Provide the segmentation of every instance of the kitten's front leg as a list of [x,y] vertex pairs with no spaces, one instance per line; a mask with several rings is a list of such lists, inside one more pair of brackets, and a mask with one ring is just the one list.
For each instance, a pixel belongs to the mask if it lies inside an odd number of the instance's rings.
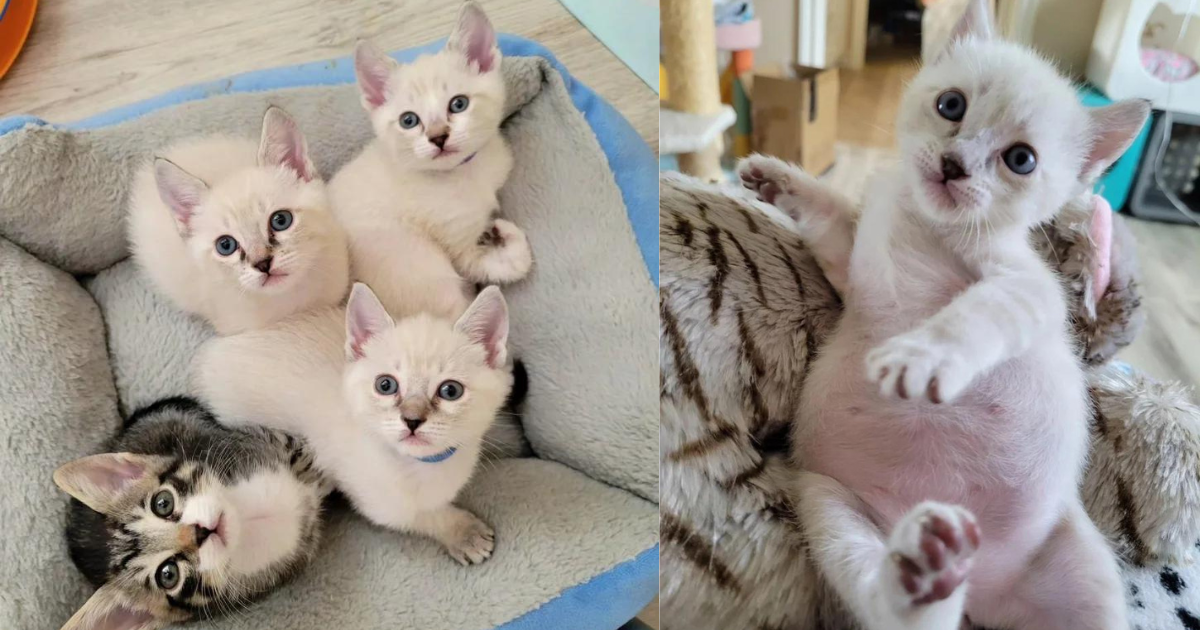
[[797,167],[776,158],[760,155],[753,155],[739,162],[737,170],[744,187],[756,193],[759,199],[778,208],[795,221],[797,230],[836,291],[845,297],[848,286],[849,264],[859,212],[850,200]]
[[924,398],[934,403],[951,402],[978,376],[1006,360],[1024,353],[1039,339],[1066,321],[1066,307],[1056,280],[1030,253],[1029,260],[1007,261],[1002,268],[984,269],[983,278],[958,295],[938,313],[912,330],[891,338],[866,355],[867,377],[878,384],[884,397]]
[[929,502],[916,506],[896,524],[887,541],[866,514],[868,508],[848,489],[832,478],[805,472],[798,484],[798,512],[819,570],[867,630],[958,630],[963,621],[967,579],[973,555],[980,543],[979,529],[971,515],[962,508]]
[[514,282],[523,278],[527,275],[532,265],[532,253],[525,233],[512,222],[502,219],[495,219],[487,231],[482,234],[475,245],[459,256],[459,267],[464,276],[473,281],[488,284],[504,284]]
[[410,529],[417,533],[423,534],[437,540],[455,560],[464,565],[484,563],[491,555],[494,547],[494,531],[488,524],[470,512],[449,503],[442,507],[417,514],[410,525]]

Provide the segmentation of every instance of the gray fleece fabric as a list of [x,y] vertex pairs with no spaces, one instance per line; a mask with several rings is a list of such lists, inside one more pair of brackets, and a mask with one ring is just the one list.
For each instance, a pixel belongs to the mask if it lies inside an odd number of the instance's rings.
[[[343,506],[332,509],[323,549],[314,564],[297,581],[242,614],[199,627],[323,629],[351,623],[354,628],[484,629],[513,619],[657,544],[658,424],[655,290],[642,261],[618,189],[592,130],[570,101],[560,75],[541,59],[517,57],[504,59],[511,115],[503,127],[516,155],[516,168],[501,194],[502,214],[528,231],[536,262],[531,277],[505,290],[512,311],[511,352],[526,362],[530,383],[523,422],[537,458],[485,462],[463,496],[463,504],[491,522],[497,531],[497,553],[482,566],[461,568],[428,541],[371,526]],[[207,325],[178,312],[152,290],[127,258],[123,222],[127,191],[134,169],[158,148],[193,134],[221,132],[257,137],[262,113],[270,103],[282,106],[300,122],[319,171],[329,177],[372,135],[354,85],[223,95],[162,109],[128,122],[93,130],[73,131],[34,125],[0,136],[0,460],[0,527],[9,534],[0,538],[0,629],[13,630],[59,627],[91,592],[67,556],[62,530],[66,500],[50,480],[55,467],[93,452],[116,430],[122,415],[158,398],[190,392],[186,373],[194,350],[212,333]]]

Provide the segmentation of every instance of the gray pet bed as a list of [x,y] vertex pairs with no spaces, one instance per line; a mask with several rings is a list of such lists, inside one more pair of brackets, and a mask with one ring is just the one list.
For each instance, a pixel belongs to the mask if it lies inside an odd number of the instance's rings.
[[[256,629],[403,628],[462,630],[493,628],[616,628],[652,599],[657,587],[657,428],[654,284],[637,243],[628,168],[654,173],[649,150],[614,157],[610,135],[633,135],[603,102],[572,80],[540,46],[517,38],[501,37],[511,114],[504,129],[516,156],[516,167],[501,197],[505,215],[527,230],[538,263],[529,279],[505,290],[512,312],[511,351],[527,363],[531,382],[523,422],[536,457],[486,462],[461,501],[496,527],[496,554],[484,565],[460,568],[430,541],[377,528],[343,507],[330,513],[322,550],[312,566],[286,588],[243,612],[199,627]],[[93,452],[120,426],[121,416],[160,397],[188,393],[187,369],[193,351],[211,333],[207,326],[176,311],[153,291],[127,258],[122,216],[131,172],[155,149],[187,135],[219,131],[255,136],[267,104],[281,105],[301,122],[320,171],[328,177],[368,140],[371,132],[347,63],[342,60],[247,75],[177,93],[65,129],[26,119],[0,120],[0,470],[0,529],[0,628],[15,630],[58,628],[91,593],[68,558],[62,528],[67,501],[50,480],[55,467]]]

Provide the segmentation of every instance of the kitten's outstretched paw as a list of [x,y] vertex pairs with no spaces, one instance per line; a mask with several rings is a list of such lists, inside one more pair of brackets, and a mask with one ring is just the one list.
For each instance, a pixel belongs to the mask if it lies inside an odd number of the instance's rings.
[[798,219],[800,208],[797,200],[798,188],[812,180],[799,168],[773,157],[756,154],[742,159],[736,168],[743,187],[755,193],[758,199],[779,208],[794,219]]
[[963,508],[934,502],[925,502],[915,507],[896,524],[889,539],[889,555],[883,578],[889,582],[885,586],[895,605],[901,611],[947,599],[963,584],[969,572],[973,556],[980,546],[980,530],[973,516]]
[[479,245],[484,251],[477,264],[478,273],[468,274],[483,282],[506,283],[514,282],[526,276],[532,265],[532,253],[525,233],[512,222],[497,218],[489,231],[480,236]]
[[494,532],[488,524],[469,512],[460,510],[461,517],[455,525],[453,532],[443,540],[443,544],[450,556],[464,566],[482,563],[490,557],[494,548]]
[[936,404],[953,401],[970,382],[974,376],[966,362],[955,353],[927,336],[915,333],[908,333],[891,338],[867,354],[866,359],[867,378],[878,384],[881,395],[888,398],[897,397],[904,399],[924,398]]

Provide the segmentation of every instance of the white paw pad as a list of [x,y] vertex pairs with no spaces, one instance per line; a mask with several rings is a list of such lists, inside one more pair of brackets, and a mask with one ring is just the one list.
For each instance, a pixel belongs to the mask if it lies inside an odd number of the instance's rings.
[[490,557],[494,548],[494,532],[491,527],[477,517],[467,514],[468,518],[463,519],[453,540],[445,545],[446,549],[450,556],[463,565],[470,565],[482,563]]
[[866,359],[867,378],[878,385],[880,394],[886,398],[898,397],[902,399],[923,398],[936,404],[955,400],[972,378],[965,362],[933,340],[923,336],[910,334],[893,337],[867,354]]

